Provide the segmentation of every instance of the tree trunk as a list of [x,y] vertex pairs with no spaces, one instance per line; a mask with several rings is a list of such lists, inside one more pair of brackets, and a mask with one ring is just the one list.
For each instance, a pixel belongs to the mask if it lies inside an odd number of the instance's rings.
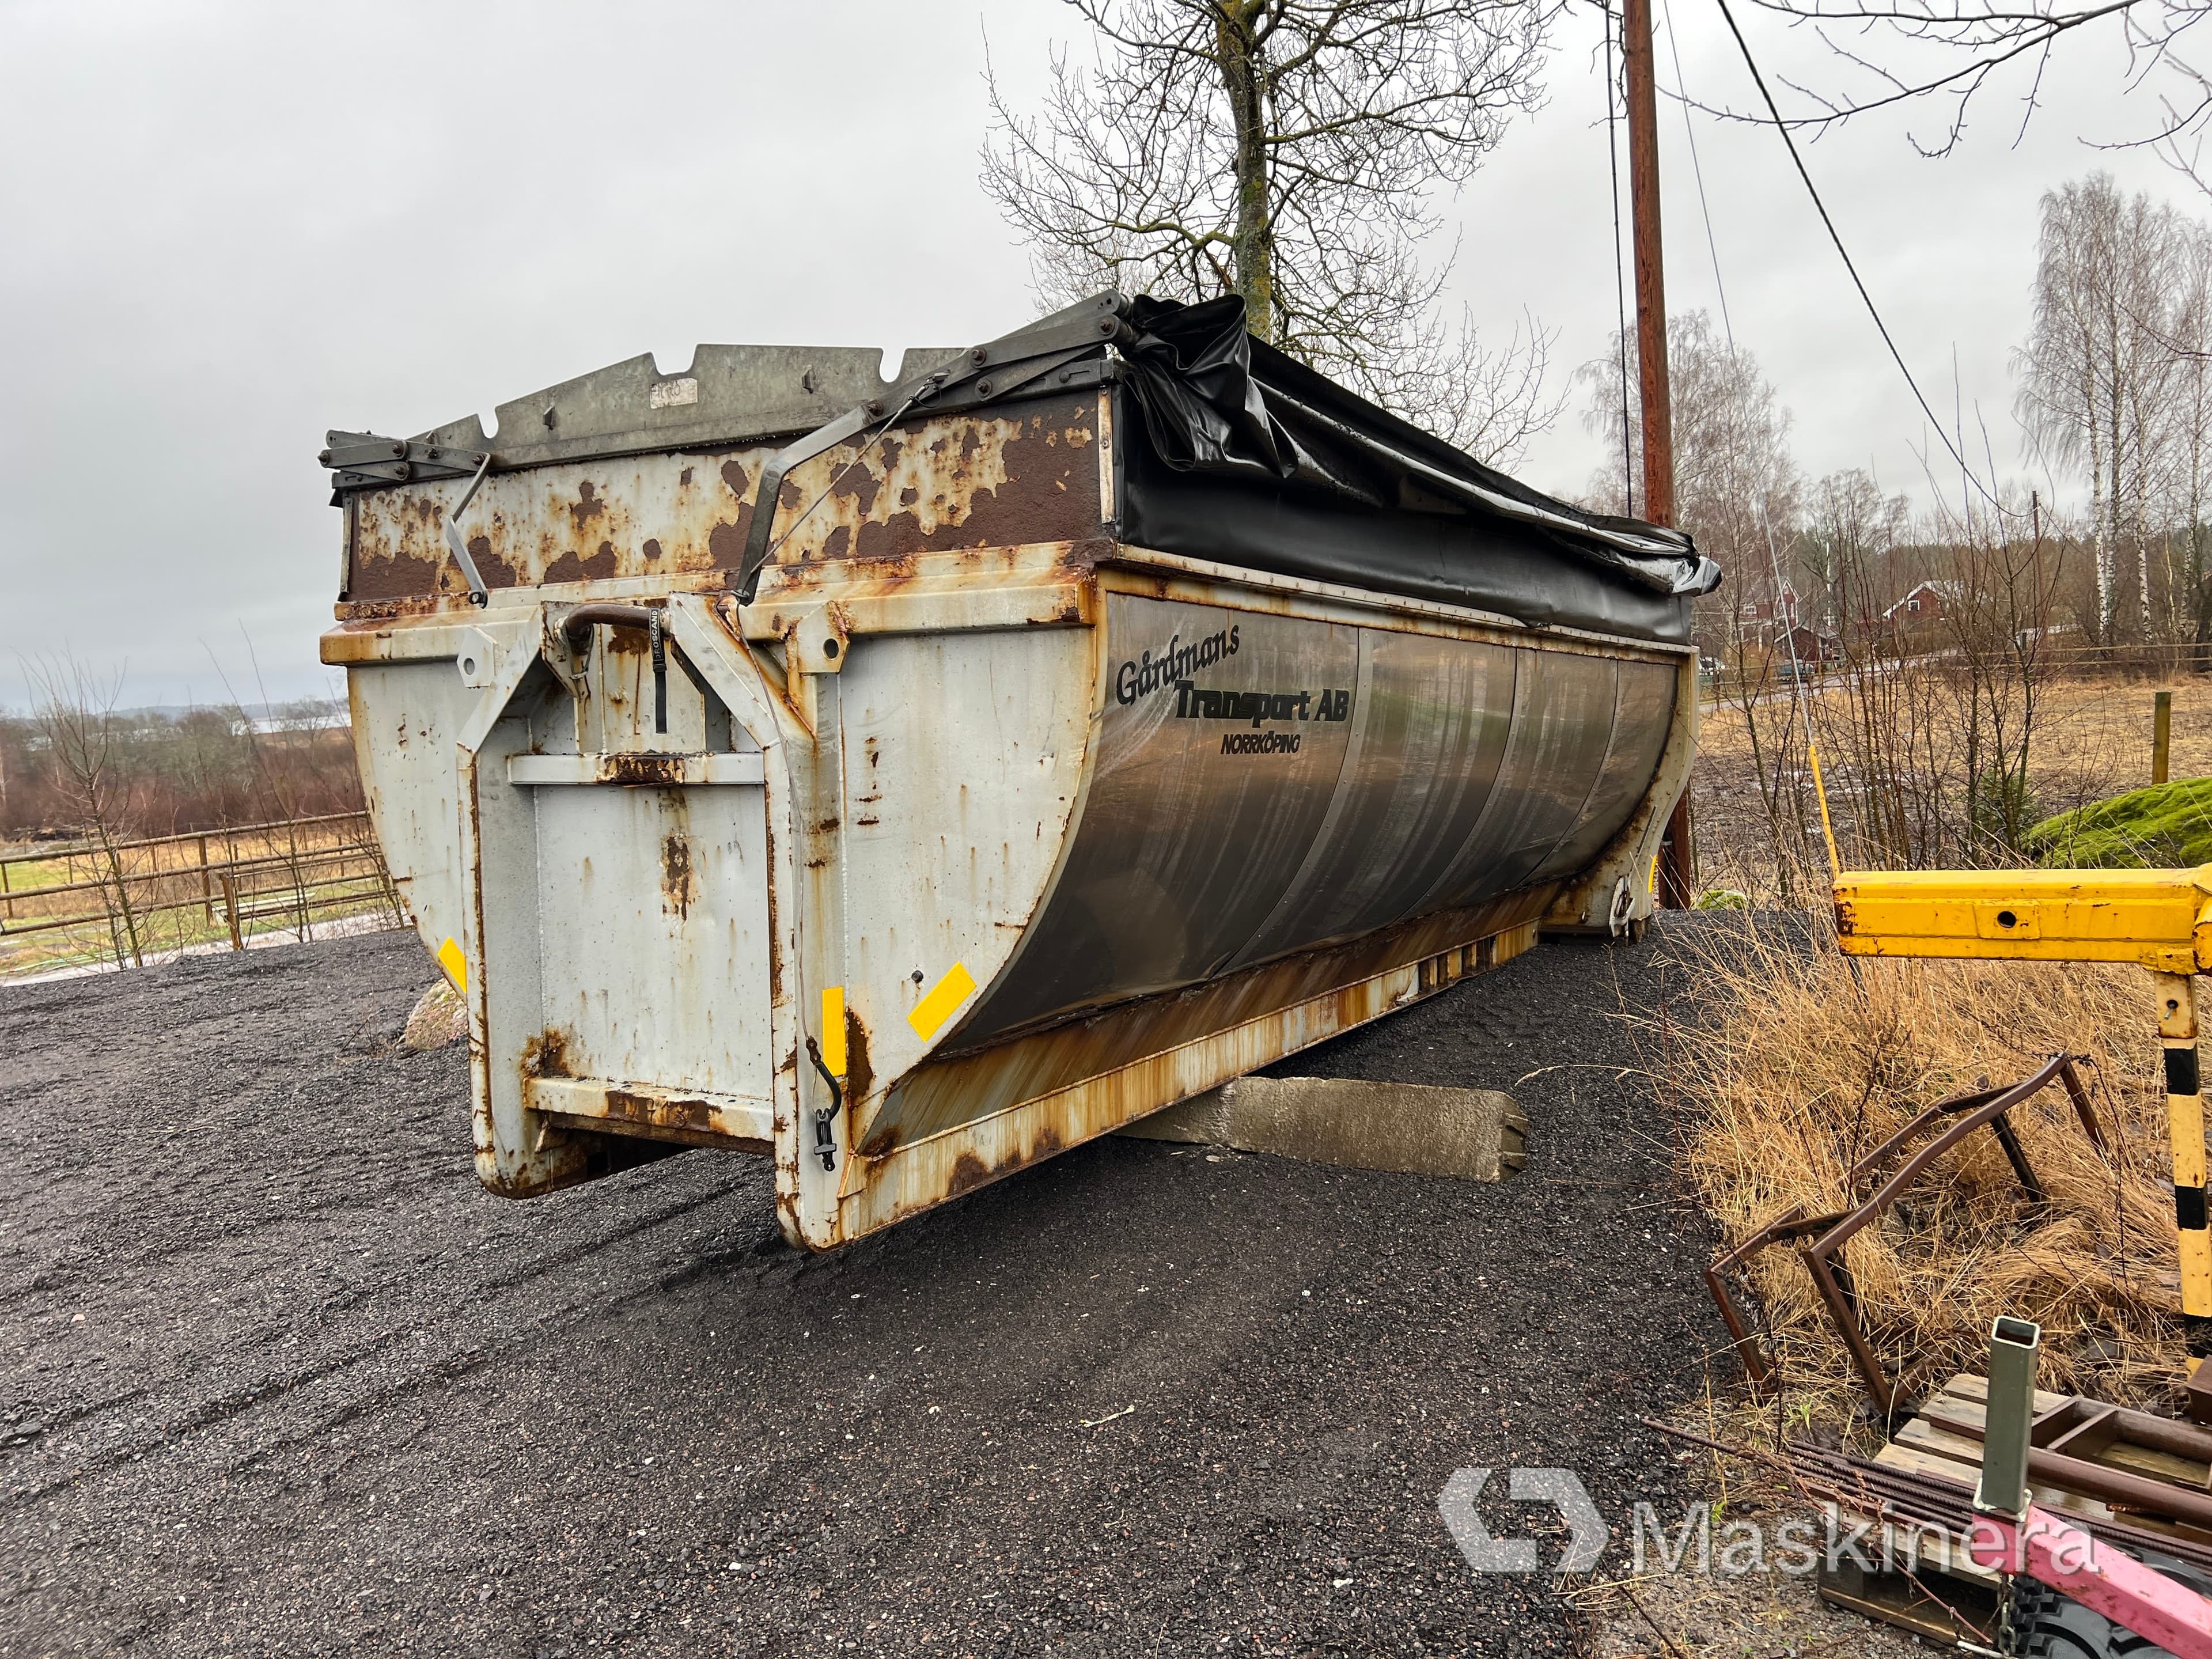
[[1273,230],[1268,151],[1266,141],[1265,52],[1253,33],[1258,6],[1246,0],[1221,7],[1217,21],[1217,57],[1235,124],[1235,172],[1237,221],[1232,246],[1237,290],[1247,302],[1249,331],[1272,343],[1277,332],[1273,302]]

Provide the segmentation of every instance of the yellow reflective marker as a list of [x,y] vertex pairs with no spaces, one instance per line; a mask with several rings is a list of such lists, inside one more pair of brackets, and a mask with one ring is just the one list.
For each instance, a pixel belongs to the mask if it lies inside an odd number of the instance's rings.
[[833,1076],[842,1078],[847,1073],[847,1037],[843,989],[841,985],[823,988],[821,995],[821,1047],[824,1066]]
[[448,937],[439,949],[435,958],[456,990],[465,995],[467,988],[467,967],[465,953],[453,938]]
[[908,1015],[908,1023],[925,1042],[933,1037],[957,1008],[976,989],[973,978],[962,963],[956,963]]

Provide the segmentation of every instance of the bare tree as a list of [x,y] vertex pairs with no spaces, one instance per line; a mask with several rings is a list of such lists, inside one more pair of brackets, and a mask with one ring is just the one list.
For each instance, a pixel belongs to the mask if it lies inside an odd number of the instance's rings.
[[[1784,902],[1794,895],[1794,872],[1803,861],[1809,796],[1802,735],[1793,735],[1799,674],[1818,672],[1818,652],[1800,650],[1799,624],[1818,617],[1819,606],[1802,609],[1793,558],[1801,483],[1786,441],[1790,419],[1751,355],[1734,349],[1703,310],[1669,318],[1668,337],[1675,471],[1675,522],[1730,574],[1729,585],[1699,606],[1696,623],[1699,649],[1722,665],[1717,693],[1742,720]],[[1591,493],[1607,511],[1626,512],[1635,507],[1626,461],[1642,450],[1640,406],[1620,395],[1624,376],[1636,378],[1633,338],[1616,334],[1608,356],[1583,366],[1576,377],[1588,390],[1584,426],[1606,438],[1607,463],[1592,479]]]
[[[2196,165],[2212,113],[2212,79],[2184,52],[2188,31],[2212,13],[2210,0],[1749,0],[1750,4],[1814,32],[1831,51],[1837,70],[1820,83],[1787,82],[1811,107],[1783,119],[1790,127],[1818,133],[1875,111],[1938,111],[1938,125],[1910,139],[1923,155],[1946,155],[1965,139],[1971,112],[1985,96],[2017,96],[2017,131],[2024,130],[2038,106],[2043,78],[2057,52],[2079,33],[2118,34],[2127,51],[2127,88],[2156,88],[2158,113],[2134,131],[2094,135],[2111,145],[2148,145],[2203,185]],[[1763,108],[1752,112],[1715,110],[1716,114],[1765,124],[1772,118]]]
[[1452,262],[1420,258],[1440,227],[1434,191],[1463,183],[1498,141],[1510,116],[1540,103],[1536,75],[1560,0],[1067,0],[1094,32],[1095,59],[1085,67],[1059,53],[1041,114],[1017,113],[993,78],[994,132],[984,150],[982,185],[1032,245],[1039,289],[1056,301],[1109,286],[1192,301],[1233,292],[1244,299],[1251,332],[1495,463],[1509,465],[1559,408],[1543,393],[1553,334],[1530,318],[1500,352],[1486,352],[1465,313],[1453,327],[1438,310]]
[[[1956,842],[1976,862],[2001,863],[2018,859],[2027,829],[2040,817],[2030,782],[2038,720],[2050,679],[2051,619],[2063,568],[2056,549],[2047,546],[2033,515],[2013,509],[2002,514],[1972,501],[1954,512],[1938,499],[1934,526],[1953,563],[1942,623],[1954,686],[1964,705],[1950,716],[1960,743],[1965,788]],[[2008,524],[2033,526],[2029,536],[2008,536]]]
[[133,903],[122,845],[129,837],[131,807],[128,727],[114,711],[122,684],[122,673],[102,678],[69,657],[30,661],[25,669],[37,704],[33,717],[45,744],[57,784],[80,820],[79,828],[92,839],[116,962],[144,965],[140,921]]
[[[1790,586],[1802,484],[1787,443],[1792,416],[1780,404],[1753,354],[1732,348],[1702,309],[1668,319],[1668,343],[1675,463],[1676,522],[1733,576],[1723,615],[1738,616],[1747,600],[1780,601],[1772,568],[1778,562],[1783,586]],[[1633,339],[1616,335],[1609,356],[1583,367],[1576,379],[1589,391],[1583,417],[1586,428],[1606,438],[1608,460],[1592,481],[1591,492],[1607,510],[1626,511],[1633,507],[1625,459],[1642,450],[1641,408],[1618,393],[1624,372],[1633,384],[1636,372]]]
[[1903,537],[1909,517],[1909,504],[1903,495],[1884,494],[1875,478],[1863,470],[1850,469],[1821,477],[1810,491],[1798,550],[1801,562],[1822,591],[1826,624],[1840,639],[1865,631],[1896,597],[1887,568],[1889,555]]

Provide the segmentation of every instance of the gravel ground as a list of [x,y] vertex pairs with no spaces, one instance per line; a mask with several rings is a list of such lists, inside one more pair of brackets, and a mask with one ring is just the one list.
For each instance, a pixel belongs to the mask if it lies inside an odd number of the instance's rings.
[[[777,1238],[763,1165],[698,1152],[528,1205],[483,1194],[470,1173],[464,1056],[393,1045],[431,971],[411,934],[344,940],[0,992],[0,1654],[627,1653],[1522,1654],[1585,1650],[1590,1633],[1549,1579],[1474,1575],[1438,1520],[1437,1493],[1460,1466],[1564,1465],[1580,1471],[1619,1535],[1632,1500],[1680,1501],[1680,1465],[1637,1420],[1700,1394],[1719,1331],[1698,1276],[1704,1242],[1668,1202],[1666,1119],[1619,1018],[1681,991],[1674,932],[1634,948],[1557,944],[1283,1068],[1285,1072],[1511,1088],[1534,1121],[1528,1172],[1498,1187],[1425,1180],[1108,1138],[831,1258],[803,1256]],[[1542,1531],[1498,1477],[1484,1510],[1498,1533]]]

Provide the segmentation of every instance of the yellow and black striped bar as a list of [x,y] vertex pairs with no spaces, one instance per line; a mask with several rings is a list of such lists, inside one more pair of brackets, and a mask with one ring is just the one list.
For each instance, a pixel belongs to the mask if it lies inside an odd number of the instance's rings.
[[2159,972],[2153,976],[2157,987],[2172,1164],[2179,1261],[2183,1313],[2192,1354],[2212,1353],[2212,1231],[2208,1231],[2204,1130],[2193,977]]

